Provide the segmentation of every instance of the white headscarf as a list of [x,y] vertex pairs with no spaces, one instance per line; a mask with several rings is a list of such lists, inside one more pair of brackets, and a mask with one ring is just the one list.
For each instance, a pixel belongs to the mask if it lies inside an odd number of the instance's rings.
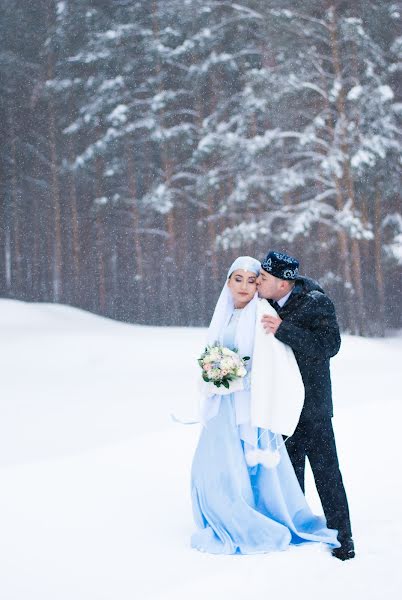
[[[233,262],[228,271],[226,280],[216,305],[207,334],[207,343],[212,344],[217,341],[222,343],[223,335],[233,313],[234,308],[234,302],[232,294],[228,285],[228,280],[231,274],[237,270],[242,270],[254,273],[258,276],[261,268],[261,263],[257,260],[248,256],[240,256]],[[253,348],[255,324],[256,307],[258,296],[257,291],[253,298],[242,311],[237,328],[235,344],[241,356],[251,356]]]

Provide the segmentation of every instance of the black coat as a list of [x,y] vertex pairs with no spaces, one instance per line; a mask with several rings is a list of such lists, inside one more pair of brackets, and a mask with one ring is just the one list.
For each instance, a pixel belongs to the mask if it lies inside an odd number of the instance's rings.
[[321,287],[315,281],[301,276],[296,282],[294,289],[284,306],[277,311],[282,321],[275,335],[278,339],[292,348],[300,370],[305,388],[305,400],[301,420],[313,420],[325,416],[333,417],[332,395],[329,358],[337,354],[341,342],[338,324],[333,303],[325,294]]

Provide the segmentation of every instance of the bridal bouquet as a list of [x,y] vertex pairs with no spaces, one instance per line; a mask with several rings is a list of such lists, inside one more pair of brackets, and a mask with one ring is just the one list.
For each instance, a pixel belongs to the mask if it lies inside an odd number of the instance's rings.
[[250,360],[250,357],[240,357],[236,349],[232,350],[217,343],[206,347],[204,351],[198,360],[198,362],[202,370],[202,377],[205,382],[211,383],[218,388],[222,386],[227,389],[231,387],[229,383],[242,378],[248,373],[245,366],[246,361]]

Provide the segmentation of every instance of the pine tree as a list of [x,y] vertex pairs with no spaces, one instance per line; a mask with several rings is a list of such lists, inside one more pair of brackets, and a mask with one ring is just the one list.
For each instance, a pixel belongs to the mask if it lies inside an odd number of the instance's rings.
[[[270,123],[264,133],[254,136],[249,145],[253,145],[260,163],[237,176],[247,183],[237,187],[243,192],[240,201],[248,203],[252,194],[255,199],[255,180],[260,190],[267,189],[262,203],[266,212],[259,220],[252,217],[250,221],[228,229],[218,238],[221,244],[239,246],[249,239],[255,240],[263,233],[283,246],[296,245],[299,239],[304,239],[303,246],[309,245],[310,263],[320,250],[334,248],[340,258],[339,265],[327,262],[316,268],[317,275],[329,281],[340,281],[343,286],[342,301],[347,307],[344,324],[354,332],[368,333],[366,310],[372,297],[365,293],[362,252],[367,241],[373,240],[374,197],[362,192],[362,180],[368,177],[367,171],[376,172],[379,162],[400,151],[399,131],[392,106],[394,94],[387,80],[387,59],[382,48],[373,39],[360,17],[354,16],[353,10],[340,10],[331,1],[324,12],[315,2],[305,3],[301,11],[292,7],[268,8],[268,14],[286,35],[274,41],[273,63],[259,70],[251,84],[255,97],[260,97]],[[231,211],[239,199],[238,192],[234,198],[229,198],[227,209]]]

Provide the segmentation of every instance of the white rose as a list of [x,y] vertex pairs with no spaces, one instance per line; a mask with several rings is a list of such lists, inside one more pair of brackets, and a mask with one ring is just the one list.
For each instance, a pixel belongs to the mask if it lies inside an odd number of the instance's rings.
[[221,361],[221,365],[220,365],[222,369],[230,370],[233,366],[233,361],[229,358],[225,358]]
[[231,356],[235,354],[233,351],[225,347],[222,350],[222,354],[227,356]]

